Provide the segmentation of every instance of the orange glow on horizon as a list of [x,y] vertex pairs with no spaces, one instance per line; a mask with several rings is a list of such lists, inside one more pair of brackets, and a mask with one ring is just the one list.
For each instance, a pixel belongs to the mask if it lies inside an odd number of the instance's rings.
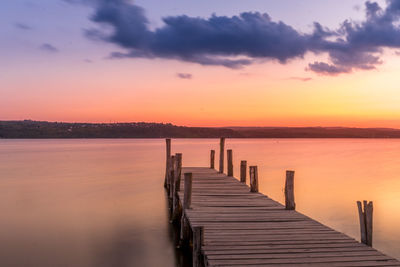
[[[72,62],[47,70],[41,75],[26,75],[22,82],[17,75],[9,75],[2,87],[6,97],[0,99],[0,120],[20,120],[24,119],[71,122],[160,122],[191,126],[327,126],[400,128],[400,97],[397,84],[399,59],[391,58],[377,70],[362,71],[335,77],[319,76],[304,70],[306,62],[311,62],[316,59],[316,55],[308,55],[306,59],[293,61],[285,65],[274,62],[268,62],[237,70],[233,70],[221,67],[207,67],[168,60],[107,61],[96,64],[77,64]],[[175,76],[179,72],[192,73],[193,79],[180,79]],[[37,66],[28,64],[25,71],[34,67],[41,68],[47,65],[45,61]],[[292,77],[304,77],[312,79],[305,82]],[[13,91],[23,92],[18,94]],[[386,56],[390,57],[389,51]]]

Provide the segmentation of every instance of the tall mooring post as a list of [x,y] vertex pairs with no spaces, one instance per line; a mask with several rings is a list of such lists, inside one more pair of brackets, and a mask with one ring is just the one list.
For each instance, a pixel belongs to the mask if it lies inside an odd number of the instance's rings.
[[240,170],[240,182],[245,183],[246,183],[247,166],[247,161],[243,160],[241,161]]
[[169,200],[172,202],[170,202],[172,205],[173,192],[174,188],[173,190],[175,175],[175,157],[173,154],[170,158],[170,168],[169,172],[168,185],[167,185]]
[[372,201],[368,202],[364,200],[363,204],[359,201],[357,201],[358,210],[359,214],[360,227],[361,237],[361,242],[367,245],[372,247],[373,231],[373,203]]
[[171,139],[166,139],[166,167],[165,176],[164,187],[167,188],[169,176],[170,165],[171,149]]
[[230,150],[227,150],[227,176],[233,177],[233,152],[230,148]]
[[219,173],[223,173],[224,171],[224,152],[225,142],[225,138],[220,138],[220,150],[219,167]]
[[180,153],[176,153],[175,156],[175,168],[174,175],[175,173],[174,180],[173,193],[172,210],[172,214],[171,221],[175,221],[178,217],[179,213],[179,204],[178,193],[180,190],[181,179],[182,163],[182,154]]
[[192,187],[192,181],[193,177],[192,173],[184,173],[184,194],[182,211],[181,224],[180,234],[181,244],[183,243],[187,243],[189,239],[190,231],[190,227],[187,221],[186,215],[185,212],[186,210],[191,208]]

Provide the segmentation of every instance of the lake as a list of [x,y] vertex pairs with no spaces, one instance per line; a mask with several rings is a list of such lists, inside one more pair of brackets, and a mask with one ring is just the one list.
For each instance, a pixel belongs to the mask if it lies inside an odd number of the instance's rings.
[[[0,266],[48,267],[53,266],[89,267],[162,266],[184,266],[187,262],[174,247],[172,230],[168,221],[166,200],[163,187],[165,167],[165,139],[155,139],[4,140],[0,138],[0,209],[2,216],[0,220]],[[400,140],[394,139],[226,139],[226,149],[233,149],[235,177],[239,174],[240,160],[247,160],[249,165],[258,165],[260,191],[279,202],[284,203],[283,189],[286,169],[295,170],[295,193],[297,210],[331,227],[359,240],[359,226],[356,200],[374,200],[374,247],[389,255],[400,259],[400,205]],[[219,139],[172,139],[172,151],[183,153],[183,166],[209,166],[209,149],[215,149],[218,163]]]

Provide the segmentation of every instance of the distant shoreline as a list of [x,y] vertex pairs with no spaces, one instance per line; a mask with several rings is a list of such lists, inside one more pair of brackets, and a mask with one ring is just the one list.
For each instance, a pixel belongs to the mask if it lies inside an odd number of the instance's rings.
[[245,138],[280,138],[284,139],[299,138],[299,139],[314,138],[326,139],[331,138],[354,138],[371,139],[376,138],[385,139],[400,138],[400,129],[386,128],[361,128],[339,127],[214,127],[194,127],[178,126],[170,124],[137,122],[135,123],[74,123],[54,122],[23,120],[25,121],[0,121],[0,139],[122,139],[133,138],[137,139],[142,138],[150,139],[163,138],[217,138],[221,137],[247,139]]

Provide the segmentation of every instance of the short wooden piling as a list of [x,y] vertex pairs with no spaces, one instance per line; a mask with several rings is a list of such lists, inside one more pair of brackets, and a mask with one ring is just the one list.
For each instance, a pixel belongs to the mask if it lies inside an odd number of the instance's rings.
[[288,170],[289,171],[286,171],[285,193],[285,206],[286,210],[295,210],[294,188],[294,173],[296,172],[292,171]]
[[223,173],[224,171],[224,152],[225,142],[225,138],[220,138],[220,150],[219,167],[219,173]]
[[211,150],[210,155],[210,169],[214,169],[215,167],[215,150]]
[[259,192],[258,183],[258,170],[257,166],[251,166],[249,167],[250,185],[250,192]]
[[372,201],[368,202],[364,200],[363,203],[363,207],[361,202],[357,201],[358,210],[359,214],[360,228],[361,238],[361,242],[367,245],[372,247],[373,229],[373,203]]
[[240,170],[240,182],[245,183],[246,183],[247,166],[247,161],[243,160],[241,161]]
[[169,169],[170,171],[169,163],[171,155],[171,139],[166,139],[166,169],[165,176],[164,187],[167,188],[169,175]]
[[230,148],[230,150],[227,150],[227,176],[233,177],[233,152]]
[[204,246],[204,228],[202,227],[194,227],[193,230],[193,252],[192,254],[193,262],[192,266],[195,267],[199,267],[203,266],[202,259],[202,255],[201,248],[203,244]]

